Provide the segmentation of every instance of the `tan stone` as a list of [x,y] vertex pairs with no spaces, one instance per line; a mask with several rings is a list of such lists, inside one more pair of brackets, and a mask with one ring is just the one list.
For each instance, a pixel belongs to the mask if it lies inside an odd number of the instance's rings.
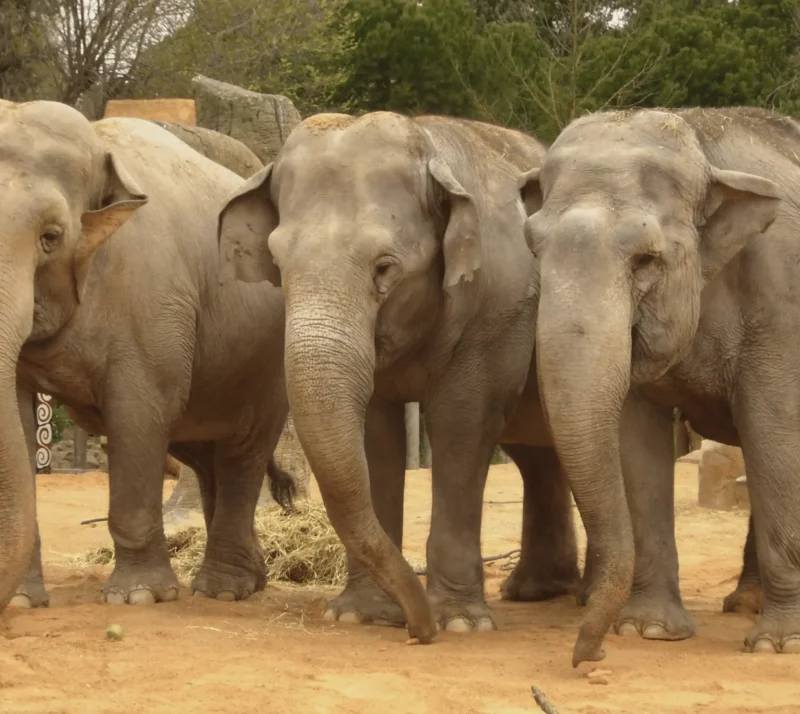
[[197,109],[197,124],[237,139],[255,153],[264,165],[272,162],[289,134],[301,121],[301,116],[291,101],[286,96],[261,94],[233,85],[198,75],[191,80]]
[[698,504],[702,507],[719,510],[728,511],[749,507],[749,499],[743,498],[742,489],[746,492],[746,484],[741,481],[737,484],[737,480],[745,474],[744,459],[740,448],[704,439],[701,446],[698,473]]
[[195,103],[194,99],[165,99],[123,100],[109,100],[106,105],[104,118],[115,117],[129,117],[179,123],[192,126],[197,124]]

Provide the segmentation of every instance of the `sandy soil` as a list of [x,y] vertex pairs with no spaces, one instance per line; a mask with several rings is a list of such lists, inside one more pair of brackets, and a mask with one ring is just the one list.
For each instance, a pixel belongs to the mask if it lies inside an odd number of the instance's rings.
[[[7,610],[0,618],[0,712],[167,714],[266,712],[348,713],[352,712],[521,714],[539,711],[530,695],[530,684],[539,686],[562,714],[693,712],[800,712],[800,657],[752,655],[740,651],[751,620],[741,615],[720,615],[721,600],[736,580],[747,523],[746,514],[713,512],[696,508],[696,467],[679,463],[676,489],[683,596],[698,625],[698,637],[682,643],[656,643],[608,635],[606,661],[599,666],[613,670],[608,685],[590,685],[585,675],[593,666],[571,669],[570,656],[580,612],[569,598],[542,604],[511,604],[498,600],[503,570],[487,565],[487,595],[499,618],[500,631],[480,634],[441,633],[432,647],[404,647],[405,630],[375,626],[331,625],[320,618],[328,591],[272,586],[247,602],[231,603],[192,599],[184,589],[178,602],[143,608],[106,606],[98,603],[104,568],[81,571],[70,567],[68,556],[110,542],[105,524],[81,527],[80,520],[106,515],[106,475],[41,476],[38,488],[46,579],[51,595],[51,608],[35,611]],[[520,501],[521,482],[514,466],[493,466],[486,493],[484,555],[502,553],[519,546],[520,504],[492,501]],[[406,502],[407,554],[422,557],[431,507],[429,472],[409,472]],[[120,623],[126,633],[122,641],[106,640],[104,630],[111,623]]]

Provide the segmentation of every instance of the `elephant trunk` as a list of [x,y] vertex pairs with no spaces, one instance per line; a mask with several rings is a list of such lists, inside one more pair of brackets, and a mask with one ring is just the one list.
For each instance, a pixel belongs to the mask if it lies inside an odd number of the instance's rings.
[[573,667],[583,662],[603,659],[602,640],[628,598],[634,574],[634,539],[621,468],[619,431],[621,410],[630,385],[631,329],[629,300],[612,284],[589,295],[579,280],[570,280],[559,270],[543,271],[536,348],[541,396],[558,456],[568,476],[592,549],[590,566],[593,576],[587,608],[573,652]]
[[35,496],[30,457],[22,424],[17,394],[17,364],[22,345],[32,330],[33,308],[33,276],[23,269],[13,271],[9,269],[5,276],[14,275],[14,280],[0,280],[0,611],[8,604],[25,576],[34,547],[35,527]]
[[285,363],[288,398],[297,433],[317,481],[331,522],[350,555],[367,567],[379,585],[403,608],[410,636],[428,643],[435,634],[436,628],[429,602],[420,581],[379,523],[372,505],[364,440],[366,408],[372,395],[375,363],[374,332],[375,315],[363,307],[372,300],[371,296],[358,296],[315,284],[306,289],[298,282],[286,281],[287,306]]

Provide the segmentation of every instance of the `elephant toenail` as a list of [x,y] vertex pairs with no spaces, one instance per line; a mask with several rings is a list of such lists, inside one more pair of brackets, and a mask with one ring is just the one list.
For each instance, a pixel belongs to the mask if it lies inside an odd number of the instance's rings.
[[32,609],[32,601],[27,595],[23,594],[18,594],[13,597],[9,603],[8,607],[14,607],[26,609]]
[[751,646],[751,651],[755,653],[762,653],[773,654],[777,652],[775,645],[769,638],[760,638]]
[[216,596],[217,601],[231,602],[237,600],[234,592],[230,591],[220,591]]
[[323,614],[323,619],[327,621],[337,621],[337,615],[336,611],[332,608],[327,608]]
[[129,604],[134,605],[147,605],[154,604],[156,601],[154,594],[148,589],[141,588],[133,590],[130,593],[128,599]]
[[475,628],[477,632],[487,632],[495,630],[496,626],[494,622],[489,618],[483,618],[479,619]]
[[209,598],[209,596],[205,591],[197,589],[192,592],[193,597],[202,598]]
[[456,632],[470,632],[472,628],[469,622],[464,618],[455,618],[448,621],[445,626],[445,631]]
[[783,644],[782,651],[783,654],[800,654],[800,637],[796,636],[793,636],[786,639]]
[[642,632],[643,639],[658,640],[672,639],[666,628],[662,625],[658,623],[652,623],[644,628]]
[[352,612],[345,612],[339,615],[338,621],[342,623],[353,624],[359,624],[363,621],[361,617],[358,613],[350,611]]
[[635,624],[629,621],[626,621],[618,625],[617,630],[617,634],[621,636],[639,636],[639,631]]
[[162,602],[172,602],[178,599],[179,593],[178,588],[168,588],[165,592],[162,598]]
[[126,604],[125,596],[121,592],[115,591],[111,591],[106,595],[105,599],[106,603],[114,605],[122,605]]

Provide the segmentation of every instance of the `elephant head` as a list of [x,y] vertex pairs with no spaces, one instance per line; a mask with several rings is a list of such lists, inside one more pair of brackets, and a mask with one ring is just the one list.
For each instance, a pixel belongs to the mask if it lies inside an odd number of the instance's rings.
[[83,298],[93,253],[146,199],[114,155],[106,152],[92,125],[78,112],[62,104],[51,102],[12,103],[0,101],[0,323],[0,529],[0,609],[8,603],[26,570],[33,546],[34,530],[34,499],[30,466],[16,396],[17,363],[24,343],[52,338],[74,313]]
[[573,661],[599,658],[601,640],[627,598],[633,574],[634,543],[620,466],[619,428],[622,405],[631,387],[654,381],[685,356],[697,331],[702,288],[755,236],[767,229],[776,217],[779,193],[776,184],[759,176],[717,168],[709,162],[691,125],[678,115],[654,110],[596,114],[572,122],[551,146],[541,167],[523,177],[522,191],[528,210],[525,232],[529,248],[539,258],[541,289],[536,338],[537,366],[542,400],[559,457],[569,477],[591,542],[596,549],[596,579]]
[[[413,120],[384,111],[356,119],[342,115],[319,115],[305,121],[291,133],[276,162],[252,177],[231,199],[220,215],[220,246],[223,275],[249,281],[267,280],[283,286],[287,309],[285,362],[288,397],[298,435],[320,486],[332,522],[351,554],[371,568],[380,584],[404,606],[410,629],[414,622],[433,628],[430,611],[418,581],[378,524],[370,500],[364,442],[365,411],[374,389],[374,374],[421,345],[445,311],[449,292],[480,268],[481,250],[475,198],[455,179],[446,158],[438,153],[424,128]],[[396,594],[398,581],[413,589],[415,606]],[[374,570],[379,562],[384,573]]]

